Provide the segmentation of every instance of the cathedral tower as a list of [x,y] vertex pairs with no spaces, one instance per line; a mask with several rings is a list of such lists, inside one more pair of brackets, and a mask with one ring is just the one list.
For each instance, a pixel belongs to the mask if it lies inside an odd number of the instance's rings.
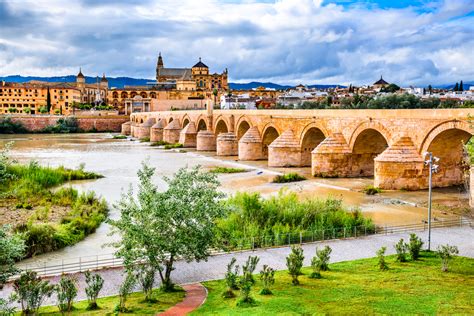
[[161,55],[161,53],[160,51],[158,58],[156,70],[156,80],[159,81],[160,73],[160,71],[163,67],[164,69],[163,59]]

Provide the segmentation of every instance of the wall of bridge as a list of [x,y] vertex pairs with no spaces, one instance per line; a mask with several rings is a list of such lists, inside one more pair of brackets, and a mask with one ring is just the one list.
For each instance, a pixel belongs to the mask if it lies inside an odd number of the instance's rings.
[[[149,120],[156,122],[161,121],[166,127],[172,119],[174,128],[184,128],[183,123],[193,122],[200,129],[205,129],[215,134],[215,138],[222,133],[234,133],[238,142],[238,152],[244,153],[246,160],[269,159],[269,166],[311,166],[314,175],[347,177],[374,176],[375,185],[388,189],[418,189],[427,187],[426,170],[423,166],[423,153],[429,150],[440,157],[440,173],[434,176],[435,186],[448,186],[461,183],[465,171],[461,165],[462,145],[470,138],[474,131],[469,119],[474,113],[473,109],[427,109],[393,110],[344,110],[246,110],[176,111],[137,113],[131,114],[131,125],[140,125]],[[261,148],[261,152],[249,155],[257,147]]]

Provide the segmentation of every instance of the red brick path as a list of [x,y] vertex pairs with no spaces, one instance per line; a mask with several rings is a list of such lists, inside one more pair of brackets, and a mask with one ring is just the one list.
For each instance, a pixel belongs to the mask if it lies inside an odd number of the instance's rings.
[[194,284],[185,285],[181,287],[186,291],[186,295],[183,301],[170,308],[166,311],[158,315],[162,316],[175,316],[186,315],[196,309],[203,304],[207,296],[207,292],[206,288],[199,283]]

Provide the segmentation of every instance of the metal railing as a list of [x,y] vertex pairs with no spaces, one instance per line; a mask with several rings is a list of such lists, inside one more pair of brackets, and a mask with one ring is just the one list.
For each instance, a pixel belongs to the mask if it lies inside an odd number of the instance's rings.
[[[224,253],[243,251],[286,246],[329,240],[363,237],[373,235],[415,232],[420,231],[424,231],[428,229],[428,223],[418,223],[414,224],[391,226],[359,226],[348,228],[344,227],[336,229],[329,229],[283,234],[277,234],[270,236],[251,237],[242,239],[238,242],[224,244],[221,250],[214,249],[211,255],[216,255]],[[97,270],[109,268],[123,267],[123,260],[114,256],[114,254],[103,254],[101,255],[89,256],[76,258],[66,259],[52,263],[44,263],[40,265],[19,265],[21,269],[36,271],[39,276],[53,276],[62,274],[83,272],[89,270]],[[474,221],[461,217],[458,219],[442,220],[432,221],[431,228],[460,227],[465,226],[474,227]]]

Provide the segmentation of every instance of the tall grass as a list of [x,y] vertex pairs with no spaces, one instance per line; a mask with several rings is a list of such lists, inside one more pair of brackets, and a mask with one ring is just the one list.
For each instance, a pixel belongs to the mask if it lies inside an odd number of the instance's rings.
[[232,247],[247,242],[250,238],[266,236],[270,239],[276,239],[288,233],[304,233],[325,230],[352,229],[357,226],[366,226],[369,231],[374,228],[372,221],[364,217],[359,210],[349,210],[343,207],[341,200],[330,198],[324,200],[316,199],[299,200],[296,194],[282,191],[277,195],[264,200],[259,193],[238,193],[224,202],[229,211],[228,215],[217,222],[217,233],[221,241]]

